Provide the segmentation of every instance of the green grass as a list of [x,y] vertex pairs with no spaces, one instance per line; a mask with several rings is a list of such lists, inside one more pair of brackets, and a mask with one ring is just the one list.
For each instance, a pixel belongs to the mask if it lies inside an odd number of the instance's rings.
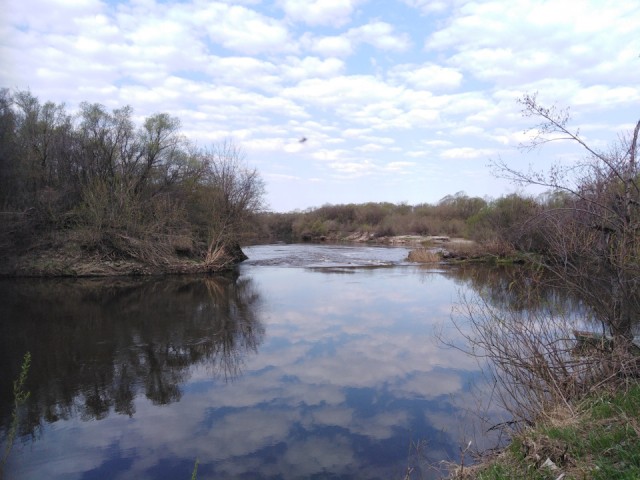
[[196,459],[192,473],[191,478],[191,480],[197,480],[197,473],[198,469],[199,461],[200,460]]
[[547,477],[536,471],[526,471],[514,472],[509,468],[499,464],[491,465],[487,470],[480,473],[476,478],[479,480],[513,480],[517,479],[528,480],[546,480]]
[[[576,406],[576,414],[556,414],[553,418],[515,437],[512,442],[499,456],[465,472],[464,479],[499,480],[524,479],[531,480],[554,480],[564,473],[564,480],[640,480],[640,384],[614,393],[605,392],[585,399]],[[554,471],[540,465],[548,458],[559,468]]]
[[20,408],[26,403],[30,396],[30,392],[25,389],[25,386],[31,362],[31,356],[30,352],[26,352],[24,356],[19,377],[13,382],[13,399],[14,405],[12,413],[12,420],[11,425],[7,434],[5,451],[0,462],[0,480],[4,477],[4,468],[13,446],[13,444],[18,432]]

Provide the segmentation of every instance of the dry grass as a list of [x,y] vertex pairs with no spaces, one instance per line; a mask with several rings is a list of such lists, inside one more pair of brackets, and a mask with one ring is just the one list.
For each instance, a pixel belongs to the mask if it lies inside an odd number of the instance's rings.
[[69,276],[78,277],[128,275],[183,274],[215,272],[225,270],[237,261],[232,252],[222,247],[206,255],[189,236],[151,233],[138,237],[114,230],[98,231],[87,228],[78,228],[73,230],[58,232],[48,232],[30,243],[31,248],[25,252],[17,251],[11,255],[10,260],[0,261],[0,275],[9,276]]
[[445,258],[460,259],[496,258],[508,258],[513,256],[517,253],[512,246],[506,242],[500,241],[493,241],[480,243],[469,241],[459,241],[447,243],[446,249]]
[[408,260],[413,262],[424,263],[436,263],[442,260],[466,260],[489,261],[499,261],[512,260],[516,258],[517,254],[516,250],[508,242],[496,241],[479,243],[469,240],[459,239],[442,241],[440,237],[431,237],[439,240],[438,241],[428,240],[424,247],[413,250],[409,253]]
[[437,263],[441,261],[441,255],[435,251],[425,248],[421,248],[410,251],[408,255],[408,261],[420,263]]

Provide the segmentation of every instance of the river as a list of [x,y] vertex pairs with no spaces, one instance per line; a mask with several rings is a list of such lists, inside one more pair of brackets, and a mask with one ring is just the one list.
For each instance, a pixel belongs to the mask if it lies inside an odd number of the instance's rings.
[[12,383],[19,373],[22,356],[29,350],[33,358],[27,384],[31,396],[19,413],[19,430],[5,467],[6,479],[189,479],[197,460],[199,479],[277,479],[322,478],[403,479],[409,468],[412,478],[436,478],[443,461],[458,461],[470,439],[475,447],[492,446],[475,420],[480,416],[498,419],[499,411],[486,408],[485,387],[476,361],[437,339],[444,332],[455,344],[457,331],[450,324],[461,295],[473,295],[490,270],[415,265],[406,261],[406,248],[323,245],[264,245],[244,248],[250,258],[229,275],[149,278],[73,279],[7,279],[0,281],[0,357],[3,367],[0,401],[4,453],[12,408]]

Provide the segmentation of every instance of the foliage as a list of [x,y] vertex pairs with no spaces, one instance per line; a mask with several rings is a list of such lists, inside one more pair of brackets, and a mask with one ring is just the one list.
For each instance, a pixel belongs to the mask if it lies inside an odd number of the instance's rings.
[[13,400],[14,404],[12,414],[11,424],[7,434],[5,450],[0,465],[0,480],[3,476],[4,472],[4,467],[11,451],[17,434],[19,422],[19,416],[20,410],[30,397],[30,392],[25,390],[25,386],[31,363],[31,356],[30,352],[26,352],[22,361],[20,374],[13,384]]
[[525,227],[530,220],[554,200],[558,203],[560,196],[550,193],[538,198],[517,194],[512,194],[494,199],[485,199],[467,196],[463,191],[453,195],[446,196],[434,205],[424,203],[413,206],[405,204],[377,203],[325,205],[321,207],[304,211],[282,213],[264,212],[258,216],[260,226],[256,230],[257,239],[264,239],[284,241],[317,240],[341,240],[356,232],[365,233],[374,238],[402,235],[445,236],[467,238],[483,244],[482,251],[486,252],[487,248],[498,255],[509,254],[516,250],[527,252],[539,249],[541,244],[538,233]]
[[410,234],[427,235],[472,236],[473,225],[468,222],[488,204],[487,200],[476,197],[469,197],[463,192],[459,192],[453,196],[446,196],[437,205],[421,204],[414,206],[404,203],[396,204],[385,202],[378,203],[370,202],[362,204],[327,204],[320,207],[300,212],[277,213],[267,212],[260,215],[261,225],[260,234],[268,238],[287,241],[300,240],[313,240],[322,237],[337,239],[356,232],[369,233],[376,237]]
[[469,229],[473,232],[471,236],[476,240],[487,241],[494,241],[501,240],[509,243],[520,250],[530,250],[535,238],[531,232],[524,232],[522,226],[540,210],[540,204],[534,198],[516,194],[510,194],[487,204],[481,209],[474,213],[468,220]]
[[192,473],[191,478],[191,480],[196,480],[197,478],[197,473],[198,469],[199,461],[196,459]]
[[230,142],[206,148],[196,147],[180,133],[180,120],[165,113],[152,114],[136,127],[132,108],[127,106],[109,111],[101,104],[81,103],[77,115],[68,114],[63,104],[42,103],[28,91],[11,92],[5,88],[0,93],[0,201],[3,219],[0,246],[15,256],[27,249],[41,246],[36,243],[54,232],[64,235],[74,232],[73,238],[86,252],[95,252],[105,258],[130,258],[146,264],[164,265],[178,254],[210,262],[213,252],[237,244],[246,232],[248,219],[262,207],[263,183],[256,170],[247,167],[242,149]]

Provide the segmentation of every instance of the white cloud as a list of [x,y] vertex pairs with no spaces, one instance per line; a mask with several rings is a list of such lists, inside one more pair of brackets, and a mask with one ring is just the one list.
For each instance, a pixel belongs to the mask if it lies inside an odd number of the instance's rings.
[[340,27],[350,22],[352,15],[358,4],[363,3],[363,0],[280,0],[278,3],[283,9],[290,20],[303,23],[314,26],[321,25],[333,27]]
[[389,163],[385,165],[384,169],[390,171],[398,173],[409,173],[412,166],[413,168],[416,164],[415,162],[399,161],[395,161]]
[[363,152],[375,152],[380,151],[385,149],[385,147],[379,144],[373,143],[367,143],[369,144],[362,145],[355,148],[355,150]]
[[257,54],[269,52],[285,52],[293,50],[292,43],[287,29],[284,24],[270,17],[265,16],[251,9],[241,6],[231,6],[215,3],[211,3],[205,8],[193,13],[197,15],[194,19],[196,23],[205,28],[210,39],[233,51],[248,54]]
[[282,93],[286,98],[291,98],[321,106],[331,105],[338,107],[354,103],[365,106],[375,100],[397,98],[401,92],[400,88],[391,86],[373,77],[364,75],[351,75],[347,76],[338,76],[326,79],[310,79],[302,81],[295,86],[284,89]]
[[422,143],[428,146],[433,147],[448,147],[452,145],[452,142],[448,140],[430,140],[428,141],[423,141]]
[[429,152],[425,150],[418,150],[414,151],[409,151],[404,154],[408,157],[414,158],[418,158],[425,157],[429,155]]
[[344,130],[343,129],[342,136],[348,138],[361,138],[365,135],[369,135],[373,132],[371,128],[349,128]]
[[51,0],[31,0],[29,1],[12,1],[3,3],[3,24],[7,22],[22,27],[27,27],[33,31],[48,35],[53,34],[73,34],[78,31],[77,23],[94,19],[99,22],[105,10],[105,5],[99,0],[81,0],[77,1]]
[[425,14],[431,14],[433,13],[440,14],[444,12],[458,4],[463,3],[459,0],[401,0],[402,2],[411,7],[418,9]]
[[361,161],[342,161],[329,163],[329,165],[341,178],[350,177],[348,178],[367,176],[378,170],[378,168],[374,163],[369,160],[365,160]]
[[434,64],[415,65],[413,64],[404,64],[392,68],[389,72],[389,77],[396,82],[405,82],[415,88],[427,90],[450,90],[458,88],[462,81],[463,75],[456,69],[444,67]]
[[301,37],[301,43],[305,48],[321,55],[345,58],[355,54],[359,45],[368,44],[382,51],[406,51],[411,45],[410,37],[406,34],[397,34],[393,25],[378,20],[374,20],[366,24],[351,29],[338,35],[324,36],[317,36],[307,33]]
[[326,149],[319,149],[313,153],[312,157],[318,160],[330,162],[334,162],[341,159],[345,158],[345,156],[349,155],[349,151],[340,149],[332,149],[334,150]]
[[328,57],[337,57],[342,58],[350,56],[353,53],[354,49],[351,39],[344,36],[333,36],[315,37],[311,35],[304,35],[301,39],[301,45],[305,46],[307,49],[315,53]]
[[208,55],[199,68],[218,84],[241,86],[247,88],[254,88],[267,91],[277,91],[283,79],[280,73],[282,68],[269,61],[247,56],[226,56]]
[[[639,90],[637,82],[640,12],[636,1],[603,2],[588,0],[560,3],[548,0],[486,1],[482,2],[411,0],[395,3],[360,0],[269,0],[219,1],[183,0],[63,1],[26,0],[9,2],[0,18],[0,56],[4,67],[0,72],[0,86],[31,89],[40,99],[66,103],[72,111],[80,101],[100,102],[111,108],[131,103],[138,119],[161,110],[182,117],[185,134],[204,144],[231,136],[247,144],[252,158],[266,172],[278,171],[309,182],[326,173],[327,189],[291,196],[286,189],[301,190],[293,182],[268,190],[276,209],[298,202],[304,207],[342,198],[368,200],[373,191],[381,199],[401,197],[413,202],[435,201],[448,192],[481,187],[424,174],[442,149],[500,147],[505,160],[528,163],[523,155],[503,148],[516,146],[519,133],[532,124],[522,117],[516,100],[525,92],[537,91],[543,104],[571,105],[577,122],[602,126],[589,130],[590,140],[604,146],[621,126],[636,123]],[[400,190],[358,182],[356,172],[367,172],[368,181],[383,174],[384,166],[405,158],[421,158]],[[352,180],[332,181],[331,157],[341,171],[351,171]],[[303,136],[309,139],[303,146],[296,141]],[[422,142],[451,142],[439,146]],[[463,133],[469,143],[459,144]]]
[[337,58],[328,58],[322,59],[315,57],[305,57],[301,58],[295,57],[287,57],[285,64],[281,65],[282,77],[287,80],[295,81],[299,81],[303,79],[314,78],[324,78],[336,76],[342,74],[345,68],[345,62]]
[[574,78],[578,72],[595,80],[602,79],[601,72],[617,73],[619,79],[630,79],[628,62],[633,55],[627,48],[635,44],[637,51],[638,43],[635,27],[640,21],[640,13],[635,2],[625,1],[610,3],[605,7],[597,0],[582,0],[560,4],[554,1],[536,1],[523,0],[509,3],[494,1],[479,3],[469,3],[454,11],[448,25],[432,34],[427,40],[426,47],[431,50],[452,50],[456,52],[450,59],[451,64],[469,71],[478,78],[503,83],[523,82],[535,77],[560,75]]
[[609,107],[613,107],[618,104],[637,103],[640,99],[640,88],[627,86],[621,87],[612,87],[604,85],[594,85],[589,87],[578,90],[572,96],[569,103],[579,106],[584,105],[605,105]]
[[346,34],[349,38],[358,43],[367,43],[383,51],[403,51],[409,48],[411,44],[408,34],[394,34],[395,27],[388,23],[376,20],[362,26],[350,29]]
[[488,158],[496,153],[496,151],[492,149],[487,149],[468,147],[457,147],[443,150],[440,156],[447,159],[467,159],[484,158]]

